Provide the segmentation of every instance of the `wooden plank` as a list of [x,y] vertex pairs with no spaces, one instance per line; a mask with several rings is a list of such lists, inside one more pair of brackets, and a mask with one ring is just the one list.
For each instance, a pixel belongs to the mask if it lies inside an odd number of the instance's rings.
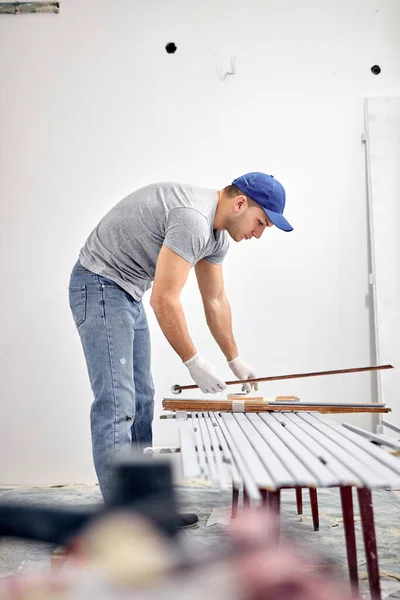
[[358,476],[349,469],[332,454],[315,436],[311,435],[312,426],[305,422],[296,415],[288,413],[285,413],[275,417],[281,421],[285,418],[286,427],[292,434],[320,460],[336,475],[341,485],[348,486],[361,486],[362,483]]
[[[319,486],[326,487],[336,486],[341,483],[336,476],[307,448],[298,440],[286,426],[286,423],[283,418],[283,425],[280,419],[281,415],[263,414],[259,416],[274,432],[282,441],[291,452],[295,456],[299,459],[304,466],[316,479]],[[299,482],[295,480],[295,485],[300,486]],[[298,476],[296,471],[295,476]]]
[[271,449],[268,445],[265,440],[255,428],[245,414],[241,413],[236,413],[234,417],[262,462],[273,480],[274,485],[274,489],[278,489],[282,487],[293,487],[293,477],[279,458]]
[[243,460],[239,451],[237,445],[220,414],[216,414],[215,417],[218,424],[232,453],[232,454],[239,469],[243,480],[243,484],[249,498],[255,501],[261,501],[261,495],[258,486],[248,469],[246,464]]
[[400,449],[400,442],[391,439],[382,435],[377,435],[348,423],[342,423],[342,426],[349,430],[362,436],[370,440],[377,442],[382,445],[386,446],[399,451]]
[[268,424],[265,420],[269,415],[249,414],[246,416],[256,430],[258,431],[272,451],[282,462],[293,478],[291,487],[301,486],[302,487],[317,487],[319,482],[313,474],[305,466],[291,451],[273,429]]
[[273,481],[262,462],[236,421],[233,415],[228,413],[222,413],[221,416],[228,430],[234,439],[243,461],[256,484],[260,488],[274,490],[276,489]]
[[182,421],[179,426],[179,433],[181,452],[181,460],[183,476],[188,479],[200,476],[201,472],[200,466],[198,460],[198,455],[196,452],[193,430],[191,424],[186,421]]
[[231,451],[230,450],[223,433],[215,417],[215,413],[210,412],[208,415],[215,429],[215,432],[222,450],[223,457],[225,462],[228,466],[231,473],[232,483],[238,490],[242,485],[242,479],[235,461]]
[[[381,404],[361,405],[351,404],[341,404],[329,406],[324,404],[318,405],[296,403],[271,404],[264,402],[253,402],[250,400],[243,400],[244,412],[264,412],[288,410],[307,411],[313,410],[323,413],[379,413],[385,413],[390,412],[390,409]],[[224,400],[205,400],[195,399],[191,400],[171,399],[164,399],[162,403],[164,409],[169,411],[173,410],[177,411],[198,412],[233,412],[238,401]]]
[[[367,442],[362,438],[340,426],[336,427],[324,423],[318,420],[319,415],[311,415],[303,413],[298,413],[300,417],[311,425],[323,435],[321,439],[325,440],[329,439],[336,444],[335,456],[357,474],[366,487],[389,487],[393,485],[400,485],[400,479],[398,475],[371,455],[368,455],[361,446],[359,442],[362,441],[368,446],[374,446]],[[327,441],[321,443],[327,444]],[[384,454],[383,450],[379,450]]]

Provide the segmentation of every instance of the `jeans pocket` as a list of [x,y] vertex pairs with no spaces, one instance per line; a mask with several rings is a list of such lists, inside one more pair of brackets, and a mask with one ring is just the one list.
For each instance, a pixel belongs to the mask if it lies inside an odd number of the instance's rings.
[[69,301],[70,307],[76,326],[78,327],[85,321],[86,317],[87,291],[86,285],[82,285],[78,286],[69,286]]

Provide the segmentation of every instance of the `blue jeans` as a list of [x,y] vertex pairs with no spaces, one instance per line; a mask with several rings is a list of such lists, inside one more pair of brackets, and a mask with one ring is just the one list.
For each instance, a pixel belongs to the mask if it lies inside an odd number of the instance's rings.
[[84,268],[78,260],[72,271],[69,284],[69,302],[73,317],[81,339],[94,398],[90,413],[93,459],[101,491],[105,502],[109,501],[112,484],[112,461],[130,452],[133,446],[152,445],[152,426],[154,403],[154,389],[150,366],[151,353],[149,332],[146,316],[142,302],[136,300],[115,283]]

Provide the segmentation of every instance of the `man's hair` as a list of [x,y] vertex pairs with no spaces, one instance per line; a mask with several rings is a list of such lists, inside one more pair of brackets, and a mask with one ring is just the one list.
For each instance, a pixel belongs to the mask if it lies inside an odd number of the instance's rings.
[[254,201],[245,194],[237,187],[236,186],[231,184],[223,188],[223,192],[229,197],[232,198],[236,196],[242,195],[245,196],[248,202],[249,207],[255,206],[259,207],[258,203]]

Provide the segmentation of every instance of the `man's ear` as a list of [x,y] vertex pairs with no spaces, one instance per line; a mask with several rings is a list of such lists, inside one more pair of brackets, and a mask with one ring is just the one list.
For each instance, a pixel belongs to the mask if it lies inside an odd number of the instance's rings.
[[235,198],[233,208],[234,206],[234,212],[238,213],[243,211],[247,206],[248,204],[247,199],[244,195],[240,195]]

